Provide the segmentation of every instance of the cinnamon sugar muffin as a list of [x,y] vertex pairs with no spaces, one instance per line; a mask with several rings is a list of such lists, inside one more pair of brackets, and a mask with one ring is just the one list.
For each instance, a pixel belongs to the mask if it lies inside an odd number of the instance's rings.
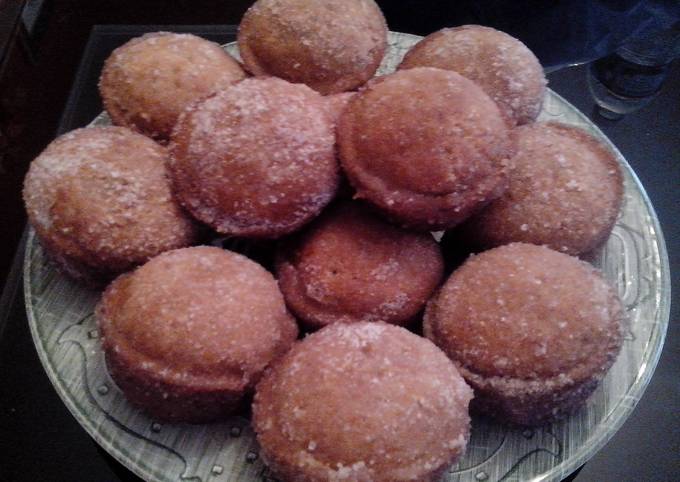
[[579,128],[554,122],[543,122],[520,127],[511,132],[518,148],[513,160],[514,170],[510,173],[509,190],[461,226],[452,236],[458,237],[476,249],[485,249],[516,241],[543,245],[573,255],[579,255],[591,251],[607,240],[614,225],[622,203],[624,190],[622,173],[615,155],[598,140]]
[[339,180],[339,170],[335,156],[335,139],[332,123],[322,96],[302,84],[293,84],[273,77],[247,79],[195,105],[181,117],[172,136],[170,169],[178,198],[191,214],[220,233],[251,238],[276,238],[296,230],[316,216],[335,195]]
[[384,55],[387,45],[387,27],[381,11],[373,0],[258,0],[246,12],[239,26],[238,45],[246,69],[254,75],[270,75],[279,77],[295,83],[304,83],[325,95],[355,89],[373,77]]
[[546,79],[538,59],[522,42],[505,33],[492,28],[475,25],[466,25],[453,28],[446,28],[427,36],[412,48],[405,56],[398,69],[406,69],[416,67],[435,67],[454,71],[477,83],[498,105],[502,114],[511,126],[533,122],[539,115],[546,91]]
[[368,201],[394,221],[406,227],[424,230],[436,230],[450,228],[461,222],[489,202],[502,194],[506,187],[506,164],[512,151],[508,130],[495,103],[473,82],[454,72],[432,68],[413,68],[375,79],[351,100],[341,115],[337,130],[339,152],[342,166],[356,192],[356,197]]
[[106,290],[96,312],[98,326],[102,336],[107,366],[112,377],[130,402],[159,421],[201,423],[220,419],[230,414],[251,391],[267,365],[289,349],[297,335],[297,327],[287,311],[275,280],[266,270],[243,256],[217,248],[201,246],[167,252],[153,259],[135,271],[117,278]]
[[181,112],[195,102],[246,77],[245,73],[237,62],[217,44],[193,35],[164,32],[157,32],[135,38],[113,51],[103,67],[99,87],[104,105],[114,124],[126,126],[160,141],[167,140]]
[[438,245],[430,233],[420,233],[403,230],[378,218],[357,203],[348,203],[337,207],[326,214],[302,234],[285,242],[278,250],[276,268],[280,286],[289,307],[308,327],[318,328],[334,322],[351,323],[362,321],[381,321],[403,325],[412,320],[423,307],[441,281],[443,274],[443,261]]
[[190,245],[197,240],[197,228],[174,199],[166,170],[168,155],[166,149],[146,137],[121,127],[92,127],[72,131],[56,139],[32,162],[24,183],[23,195],[29,220],[44,248],[61,269],[74,278],[92,285],[99,285],[164,251]]
[[469,435],[468,404],[473,394],[448,358],[429,341],[396,326],[380,323],[332,324],[298,342],[264,377],[257,386],[253,409],[253,424],[263,459],[281,480],[328,481],[352,480],[357,481],[394,482],[411,480],[436,481],[464,452]]
[[525,425],[539,425],[565,416],[580,407],[596,387],[616,358],[621,348],[623,308],[614,290],[592,266],[578,259],[541,246],[519,243],[514,243],[473,256],[455,271],[427,307],[424,325],[425,335],[446,352],[475,391],[475,406],[481,411],[501,421]]

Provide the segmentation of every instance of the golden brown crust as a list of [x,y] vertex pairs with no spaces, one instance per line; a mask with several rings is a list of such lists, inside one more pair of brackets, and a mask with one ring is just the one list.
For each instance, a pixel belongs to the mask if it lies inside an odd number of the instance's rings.
[[93,127],[73,131],[56,139],[33,161],[25,180],[23,193],[29,220],[47,252],[69,275],[92,284],[96,284],[146,261],[161,252],[193,244],[197,237],[196,227],[174,200],[165,168],[168,157],[166,149],[147,138],[122,127]]
[[190,34],[179,34],[164,32],[156,32],[133,39],[115,50],[105,63],[99,85],[103,103],[114,124],[128,127],[158,140],[167,140],[181,112],[191,104],[247,77],[240,65],[217,44]]
[[353,323],[364,321],[381,321],[397,324],[405,324],[412,320],[424,306],[443,277],[443,260],[437,243],[429,233],[417,233],[403,230],[387,223],[367,212],[365,207],[353,203],[340,206],[328,213],[300,236],[286,241],[278,250],[276,268],[282,291],[290,309],[311,328],[318,328],[334,322]]
[[316,216],[335,195],[339,179],[338,167],[335,155],[333,126],[322,97],[304,85],[292,84],[278,78],[255,78],[245,80],[197,104],[181,117],[172,136],[170,169],[178,197],[187,210],[220,233],[253,238],[275,238],[294,231]]
[[378,323],[332,324],[298,343],[263,378],[257,387],[253,410],[253,423],[264,460],[282,480],[301,481],[336,481],[343,480],[396,482],[410,480],[433,481],[464,452],[469,434],[468,404],[472,394],[452,363],[432,343],[399,327]]
[[452,275],[439,292],[428,304],[424,321],[425,334],[447,353],[456,364],[467,381],[476,389],[481,409],[504,421],[521,424],[539,424],[570,412],[581,404],[613,363],[621,347],[623,310],[616,293],[593,267],[580,260],[544,247],[520,243],[513,243],[472,257]]
[[405,226],[425,230],[433,230],[449,228],[459,223],[503,192],[506,186],[506,162],[512,151],[507,128],[494,102],[475,84],[454,72],[431,68],[413,68],[376,79],[351,100],[341,116],[337,130],[339,151],[343,168],[357,192],[356,197],[366,199],[391,218]]
[[58,243],[51,239],[41,237],[36,231],[36,238],[47,256],[47,259],[61,272],[65,274],[72,279],[91,289],[102,289],[119,274],[128,269],[122,268],[117,272],[113,272],[109,269],[99,268],[80,260],[73,256],[66,255],[60,247]]
[[282,296],[273,277],[259,265],[236,253],[205,246],[172,251],[159,256],[132,273],[121,276],[107,288],[96,311],[98,325],[103,338],[103,347],[111,375],[130,401],[156,418],[172,421],[205,422],[228,415],[253,388],[267,365],[287,351],[297,336],[297,326],[287,311]]
[[516,142],[517,152],[512,161],[514,168],[510,175],[509,189],[505,193],[460,227],[459,235],[468,243],[477,248],[489,248],[512,242],[525,242],[544,245],[569,254],[578,255],[591,251],[607,240],[619,213],[623,198],[623,177],[620,166],[613,152],[592,136],[576,127],[554,122],[530,124],[516,129],[511,133]]
[[533,122],[540,113],[546,90],[546,79],[539,61],[529,49],[519,40],[492,28],[475,25],[467,25],[454,28],[447,28],[431,34],[414,46],[404,57],[398,69],[406,69],[416,67],[435,67],[455,71],[478,84],[498,105],[504,117],[511,126]]
[[304,83],[325,95],[354,89],[362,85],[374,75],[384,55],[387,45],[387,27],[382,13],[373,0],[257,0],[244,16],[239,27],[238,38],[239,49],[246,69],[255,75],[273,75],[295,83]]
[[471,410],[490,416],[501,422],[524,426],[539,426],[565,418],[581,408],[588,398],[598,386],[605,372],[593,374],[592,376],[578,382],[568,379],[553,378],[545,380],[529,380],[499,377],[484,377],[455,363],[460,373],[474,390],[475,397]]

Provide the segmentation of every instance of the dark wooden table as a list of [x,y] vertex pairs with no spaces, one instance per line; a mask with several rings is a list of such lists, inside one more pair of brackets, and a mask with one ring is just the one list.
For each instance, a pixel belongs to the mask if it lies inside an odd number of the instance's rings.
[[[66,481],[95,480],[104,482],[138,480],[97,446],[71,416],[57,396],[39,362],[28,331],[21,289],[21,253],[18,253],[0,302],[0,481]],[[550,74],[550,86],[592,118],[628,159],[646,188],[660,218],[670,255],[673,285],[678,288],[680,268],[680,224],[676,219],[680,204],[680,65],[676,64],[662,94],[648,107],[616,123],[596,117],[593,112],[593,103],[587,91],[584,66],[563,70]],[[658,368],[644,397],[630,418],[614,437],[572,480],[578,481],[680,481],[680,429],[678,418],[680,411],[680,335],[678,302],[672,306],[671,321],[665,346]],[[59,133],[87,124],[102,110],[95,86],[101,65],[110,51],[130,38],[158,27],[122,26],[104,26],[93,29],[84,51],[81,63],[59,126]],[[190,31],[221,43],[233,40],[234,28],[227,26],[172,28],[178,31]]]

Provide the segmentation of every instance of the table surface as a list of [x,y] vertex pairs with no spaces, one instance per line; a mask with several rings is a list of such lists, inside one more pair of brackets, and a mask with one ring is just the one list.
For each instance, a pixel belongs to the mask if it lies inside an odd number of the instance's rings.
[[[17,255],[0,303],[0,481],[75,481],[79,480],[118,481],[139,480],[99,448],[69,413],[52,387],[38,360],[27,325],[21,283],[22,252]],[[680,204],[680,137],[677,129],[680,124],[680,63],[676,63],[662,92],[649,106],[615,123],[596,116],[586,83],[586,71],[584,66],[560,70],[549,75],[550,86],[592,119],[617,146],[628,160],[642,181],[659,216],[669,252],[673,287],[678,287],[680,268],[680,225],[674,217]],[[678,303],[673,303],[666,343],[656,372],[643,398],[627,422],[608,444],[572,478],[576,481],[670,481],[680,479],[680,426],[678,414],[680,409],[680,332]],[[93,29],[61,120],[59,133],[88,124],[101,110],[96,84],[103,61],[113,48],[146,31],[156,31],[156,26],[98,26]],[[233,41],[235,29],[229,26],[183,26],[171,30],[191,32],[221,43]]]

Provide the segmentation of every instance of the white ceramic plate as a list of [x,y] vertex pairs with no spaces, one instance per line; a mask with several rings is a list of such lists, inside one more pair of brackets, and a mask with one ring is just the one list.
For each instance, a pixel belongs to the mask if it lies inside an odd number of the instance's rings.
[[[565,421],[538,429],[516,430],[475,420],[467,453],[459,463],[447,472],[445,481],[488,481],[509,480],[558,481],[586,462],[614,434],[635,407],[650,379],[659,358],[669,317],[670,285],[667,254],[657,218],[643,188],[623,156],[587,118],[554,92],[549,92],[540,118],[578,125],[603,140],[617,155],[625,174],[625,199],[621,215],[606,245],[593,261],[617,287],[627,310],[629,322],[621,354],[606,378],[581,411]],[[77,285],[56,271],[31,232],[25,254],[24,283],[27,312],[32,335],[44,368],[66,406],[90,435],[117,460],[144,479],[151,481],[265,481],[273,479],[258,457],[258,449],[247,419],[236,417],[220,424],[198,426],[184,425],[161,425],[130,406],[107,374],[92,313],[99,294]],[[389,51],[379,72],[383,74],[394,70],[404,54],[421,37],[391,32]],[[236,45],[230,43],[225,49],[237,55]],[[109,123],[103,114],[94,123]]]

